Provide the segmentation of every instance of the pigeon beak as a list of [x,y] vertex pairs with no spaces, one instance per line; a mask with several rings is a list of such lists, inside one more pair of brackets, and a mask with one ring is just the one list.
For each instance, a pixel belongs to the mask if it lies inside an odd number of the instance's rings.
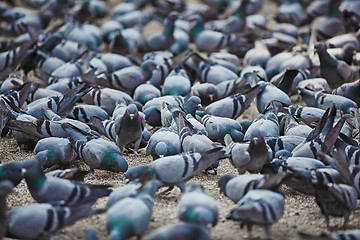
[[198,104],[198,110],[204,110],[201,104]]
[[23,175],[28,171],[24,168],[22,168],[21,171],[21,172]]
[[130,183],[130,179],[126,179],[125,185],[126,184]]
[[129,115],[131,120],[133,120],[135,116],[134,114],[131,114]]
[[159,155],[159,158],[163,158],[164,157],[163,153],[162,155]]

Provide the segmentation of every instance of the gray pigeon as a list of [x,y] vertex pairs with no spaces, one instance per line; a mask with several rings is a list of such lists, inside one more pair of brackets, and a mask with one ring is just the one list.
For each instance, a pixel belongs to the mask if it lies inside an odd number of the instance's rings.
[[147,182],[144,184],[142,184],[136,180],[130,182],[124,186],[115,191],[112,192],[109,196],[109,198],[107,202],[107,210],[117,202],[121,200],[129,197],[131,198],[135,198],[139,196],[141,194],[148,194],[153,197],[154,197],[155,194],[163,185],[160,181],[156,180],[151,180]]
[[337,122],[335,126],[333,126],[334,120],[336,113],[336,108],[332,108],[331,112],[329,113],[330,109],[327,110],[316,127],[306,139],[305,141],[293,149],[292,153],[294,157],[302,157],[317,158],[317,152],[321,151],[325,153],[329,152],[336,141],[342,127],[346,119],[343,117]]
[[133,96],[134,101],[137,101],[144,105],[147,102],[152,99],[156,97],[160,97],[161,95],[161,93],[159,89],[153,85],[149,83],[145,83],[140,85],[135,89]]
[[245,171],[254,172],[260,172],[265,164],[272,158],[272,152],[270,148],[266,144],[265,140],[261,135],[250,139],[250,143],[235,143],[227,133],[224,140],[226,145],[227,153],[231,154],[230,160],[233,166],[238,170],[239,174],[245,173]]
[[237,142],[243,139],[242,127],[240,123],[233,119],[232,119],[225,117],[212,116],[207,114],[203,116],[201,121],[204,125],[208,134],[209,138],[214,141],[223,142],[223,140],[226,134],[229,134],[233,140]]
[[104,185],[95,185],[85,184],[81,182],[77,182],[66,179],[53,177],[49,176],[50,177],[45,176],[41,169],[41,168],[37,159],[30,159],[25,162],[24,167],[25,171],[25,179],[30,192],[32,196],[37,202],[42,203],[59,202],[67,204],[68,203],[91,202],[95,202],[99,197],[107,196],[113,191],[107,188],[110,186]]
[[56,164],[63,165],[67,165],[76,159],[77,155],[75,151],[72,147],[70,142],[69,139],[65,138],[51,137],[50,137],[39,140],[34,149],[34,153],[36,154],[42,151],[46,151],[47,153],[47,158],[45,162],[41,163],[41,164],[43,168],[47,168],[52,166]]
[[112,114],[116,106],[117,105],[121,103],[127,104],[133,102],[133,101],[132,97],[128,94],[122,91],[110,88],[94,88],[88,93],[82,97],[82,100],[86,103],[91,105],[95,105],[99,106],[103,109],[110,115]]
[[218,181],[218,185],[220,188],[220,192],[223,193],[235,203],[237,203],[245,196],[248,191],[255,189],[263,189],[274,190],[276,191],[286,178],[289,175],[286,173],[279,173],[272,175],[250,174],[246,174],[237,176],[232,174],[226,174],[220,177]]
[[280,135],[280,125],[278,121],[278,116],[277,118],[276,114],[271,111],[268,112],[264,114],[260,114],[251,124],[246,131],[244,135],[244,140],[247,141],[253,136],[256,136],[261,135],[266,138],[267,137],[279,137]]
[[75,88],[68,91],[62,95],[48,98],[42,98],[38,100],[32,102],[22,109],[26,112],[26,113],[35,117],[39,119],[44,117],[44,108],[49,108],[54,112],[59,115],[65,115],[72,110],[73,105],[92,89],[86,89],[82,91],[80,90],[84,87],[84,83]]
[[121,154],[120,148],[113,143],[104,139],[99,138],[96,136],[86,135],[74,127],[68,124],[62,124],[62,126],[68,133],[76,151],[81,159],[89,166],[91,170],[95,169],[99,169],[111,171],[116,172],[125,172],[128,168],[128,164]]
[[326,47],[324,43],[316,43],[315,46],[316,52],[318,53],[320,61],[320,70],[321,76],[327,80],[331,88],[339,87],[342,83],[352,82],[359,79],[359,70],[356,71],[349,66],[346,62],[339,60],[332,56],[327,52]]
[[210,240],[209,230],[205,227],[202,226],[198,224],[188,223],[175,223],[177,224],[172,224],[164,226],[151,233],[147,240],[195,240],[193,239],[202,240]]
[[264,226],[266,231],[267,235],[271,235],[271,226],[280,219],[284,212],[284,195],[281,193],[275,192],[268,190],[257,189],[248,191],[244,197],[237,203],[237,208],[233,209],[227,219],[231,219],[235,221],[241,221],[245,226],[246,224],[249,234],[250,234],[253,225],[257,225]]
[[87,124],[90,124],[90,121],[91,117],[96,117],[102,119],[107,119],[110,117],[109,116],[105,110],[98,106],[94,105],[89,105],[81,104],[83,105],[78,105],[74,107],[72,111],[68,116],[69,117],[78,120]]
[[347,98],[352,100],[358,104],[359,107],[360,105],[360,80],[359,80],[349,83],[345,83],[338,87],[339,88],[334,89],[333,94],[339,95]]
[[328,228],[330,228],[329,221],[329,216],[340,217],[344,217],[344,228],[347,225],[349,218],[351,212],[355,210],[357,202],[358,193],[354,187],[344,184],[339,184],[329,183],[325,184],[320,182],[313,182],[315,189],[315,199],[317,203],[320,208],[322,213],[325,217],[326,222]]
[[180,95],[184,96],[190,93],[191,87],[191,82],[185,70],[185,69],[179,67],[171,71],[167,76],[164,81],[162,88],[162,94],[165,95]]
[[206,226],[210,224],[214,227],[217,223],[218,219],[218,205],[215,200],[214,200],[204,191],[203,187],[199,184],[192,183],[188,183],[185,187],[185,191],[181,197],[178,206],[178,216],[181,221],[189,222]]
[[94,85],[99,85],[105,87],[113,88],[114,89],[123,91],[127,93],[132,94],[136,87],[150,79],[152,72],[157,66],[155,62],[151,60],[147,60],[142,63],[140,67],[136,66],[127,67],[119,70],[112,73],[107,73],[99,75],[93,82],[88,82],[89,84]]
[[190,122],[180,113],[179,116],[179,126],[178,124],[180,142],[181,142],[182,151],[186,153],[187,152],[201,152],[209,150],[213,148],[215,144],[214,142],[201,132],[196,130]]
[[142,133],[145,127],[145,120],[142,114],[139,113],[135,104],[130,104],[126,109],[123,115],[116,118],[114,122],[115,131],[116,135],[116,145],[120,148],[121,152],[125,146],[130,143],[134,143],[134,151],[137,152],[139,148],[141,141],[142,137]]
[[[172,130],[165,128],[161,128],[152,135],[148,143],[146,151],[146,155],[150,155],[152,156],[154,160],[160,157],[175,155],[181,153],[181,143],[178,134]],[[165,144],[166,148],[164,149],[163,147]]]
[[256,174],[242,175],[237,176],[232,174],[225,174],[219,178],[218,183],[221,192],[222,192],[236,204],[248,191],[252,189],[256,189],[263,184],[265,176],[260,174]]
[[96,214],[103,213],[105,209],[99,209],[95,210],[91,209],[92,203],[84,203],[67,206],[54,205],[47,203],[38,204],[28,205],[16,208],[9,213],[8,219],[8,226],[6,235],[7,237],[23,239],[45,239],[50,237],[52,233],[80,219]]
[[249,107],[251,103],[260,92],[264,89],[265,85],[261,84],[256,86],[243,95],[241,94],[236,94],[232,96],[222,99],[212,103],[206,107],[202,115],[206,115],[206,114],[229,118],[236,119],[245,111],[245,109]]
[[333,105],[344,113],[347,114],[351,114],[353,110],[358,108],[358,104],[349,98],[339,95],[330,94],[322,92],[314,92],[310,90],[306,89],[298,88],[299,92],[300,90],[300,95],[305,102],[308,106],[313,107],[319,108],[325,110],[332,107]]
[[129,169],[125,174],[126,178],[130,180],[138,178],[142,180],[151,179],[155,178],[163,182],[165,186],[168,186],[172,189],[174,185],[178,186],[183,193],[184,189],[184,183],[195,175],[201,172],[210,166],[218,160],[226,157],[225,150],[221,147],[216,147],[208,151],[195,153],[187,153],[164,157],[157,160],[148,165],[142,166],[136,166]]
[[133,236],[141,237],[146,230],[150,222],[153,204],[153,199],[149,194],[144,194],[134,198],[129,197],[121,200],[117,202],[113,205],[107,210],[106,223],[107,228],[109,232],[109,240],[122,239],[127,239]]
[[349,230],[339,231],[331,233],[322,233],[321,235],[317,236],[312,235],[300,232],[299,233],[301,239],[308,240],[331,240],[350,239],[356,240],[360,239],[360,230],[356,229],[351,229]]
[[[270,83],[266,82],[265,84],[265,88],[257,95],[255,100],[257,108],[260,113],[264,112],[264,111],[269,104],[273,101],[277,101],[286,105],[290,105],[291,103],[290,97],[282,90]],[[287,90],[290,90],[290,86],[289,89]]]

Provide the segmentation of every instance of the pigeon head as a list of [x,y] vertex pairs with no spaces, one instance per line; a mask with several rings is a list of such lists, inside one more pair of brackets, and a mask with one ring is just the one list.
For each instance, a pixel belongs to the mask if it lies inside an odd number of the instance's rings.
[[133,181],[133,180],[142,178],[143,177],[148,174],[153,175],[155,174],[154,169],[150,166],[135,166],[126,171],[125,174],[126,179],[130,180],[128,181]]
[[4,165],[0,167],[0,181],[7,180],[9,180],[14,184],[12,185],[16,186],[20,183],[22,179],[24,174],[22,168],[23,170],[23,163],[21,162],[13,162]]
[[167,145],[166,143],[161,141],[162,142],[158,142],[155,147],[155,151],[159,158],[161,158],[165,156],[166,156],[167,152]]
[[103,160],[104,169],[107,170],[115,172],[123,172],[127,171],[128,167],[128,163],[126,161],[121,155],[119,152],[110,152],[106,154]]
[[275,154],[275,158],[287,160],[286,159],[292,156],[292,153],[285,149],[284,149],[277,151]]
[[57,163],[57,159],[56,152],[52,150],[48,149],[46,150],[44,150],[37,153],[35,157],[38,161],[42,169],[50,167],[56,164]]
[[126,115],[130,117],[131,121],[132,120],[138,115],[138,111],[136,106],[135,104],[131,104],[127,107],[126,111]]
[[229,174],[226,174],[222,176],[218,179],[218,185],[220,188],[220,192],[224,193],[225,195],[226,190],[226,186],[229,181],[235,177],[236,177],[236,175],[228,173]]
[[244,134],[240,131],[236,129],[230,129],[229,133],[234,142],[239,142],[243,141],[244,137]]
[[148,77],[150,78],[153,71],[154,70],[157,68],[157,64],[152,60],[146,60],[142,63],[141,68],[147,75],[148,73]]
[[25,175],[25,179],[27,183],[30,188],[39,188],[45,181],[45,176],[42,170],[38,159],[34,158],[30,159],[29,159],[24,163]]
[[195,116],[195,111],[199,109],[200,110],[202,109],[201,100],[198,96],[191,96],[186,103],[184,109],[187,113],[189,113],[193,116]]

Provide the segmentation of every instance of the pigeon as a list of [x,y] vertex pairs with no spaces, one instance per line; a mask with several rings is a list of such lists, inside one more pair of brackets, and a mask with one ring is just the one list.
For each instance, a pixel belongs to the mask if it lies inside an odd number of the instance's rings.
[[223,140],[226,134],[229,134],[234,141],[237,142],[243,140],[244,135],[242,132],[242,127],[240,123],[233,119],[228,118],[209,115],[208,114],[203,116],[201,120],[206,129],[209,138],[213,141],[223,142]]
[[181,221],[194,223],[206,226],[211,224],[213,226],[217,225],[218,217],[218,207],[216,202],[204,191],[203,187],[199,184],[192,183],[188,183],[185,187],[185,191],[182,195],[178,204],[178,216]]
[[175,22],[178,17],[178,13],[176,12],[171,12],[165,21],[164,28],[163,32],[149,37],[148,39],[143,40],[140,44],[140,51],[145,51],[147,52],[161,50],[167,50],[174,42],[174,36]]
[[[191,153],[187,153],[169,156],[164,157],[157,160],[148,165],[140,166],[136,166],[131,168],[125,173],[125,177],[130,180],[138,178],[143,179],[150,179],[155,178],[163,182],[165,186],[168,186],[172,189],[174,185],[178,186],[183,193],[184,189],[184,185],[186,181],[207,168],[212,164],[218,160],[226,157],[225,152],[222,147],[214,147],[213,149],[203,152]],[[183,171],[179,171],[180,168]]]
[[285,136],[292,137],[298,137],[297,139],[303,138],[307,138],[308,136],[313,130],[310,126],[306,125],[304,122],[300,121],[300,122],[296,120],[293,116],[290,115],[285,117],[284,121],[283,134],[285,138]]
[[292,150],[293,157],[302,157],[317,158],[317,152],[321,152],[328,153],[331,149],[335,142],[346,119],[343,117],[337,122],[335,126],[333,126],[334,119],[336,112],[336,108],[333,107],[329,114],[330,109],[326,110],[326,111],[314,130],[310,134],[303,143],[302,143]]
[[[290,152],[297,146],[305,140],[305,137],[288,135],[283,135],[285,136],[273,137],[267,137],[265,138],[266,144],[270,147],[272,151],[276,153],[277,151],[285,149],[286,150]],[[302,126],[304,125],[299,125]]]
[[112,190],[109,190],[107,185],[89,185],[79,182],[71,181],[66,179],[53,177],[48,177],[44,175],[37,159],[28,159],[24,164],[25,174],[24,176],[30,192],[32,196],[37,202],[42,203],[60,202],[66,204],[70,203],[89,202],[93,201],[94,202],[99,198],[104,196],[108,196]]
[[325,110],[332,107],[334,105],[345,114],[351,114],[353,110],[358,108],[358,107],[357,103],[350,99],[346,97],[339,95],[335,95],[322,92],[315,92],[311,91],[311,90],[298,88],[299,92],[300,90],[300,95],[307,105],[311,107],[316,107]]
[[253,88],[247,93],[243,95],[241,94],[236,94],[231,96],[214,102],[207,106],[202,114],[205,115],[207,114],[222,117],[227,117],[233,119],[238,118],[245,110],[260,92],[264,89],[265,85],[258,85]]
[[226,145],[227,153],[231,154],[230,160],[233,166],[238,170],[239,174],[243,174],[246,170],[250,172],[260,172],[263,167],[269,160],[272,156],[272,152],[270,148],[266,144],[264,138],[260,135],[256,137],[252,137],[250,140],[250,143],[235,143],[227,133],[224,140]]
[[121,200],[117,202],[113,205],[107,210],[106,223],[107,228],[109,232],[109,239],[127,239],[133,236],[137,236],[140,237],[146,230],[149,224],[151,219],[151,215],[153,204],[153,200],[151,196],[147,194],[143,194],[135,198],[128,197]]
[[299,232],[301,239],[310,240],[324,240],[343,239],[352,239],[356,240],[360,238],[360,231],[357,229],[350,229],[352,230],[336,231],[338,232],[328,233],[323,233],[319,236],[316,236],[308,234],[301,232]]
[[69,168],[71,169],[67,169],[61,170],[59,169],[55,170],[45,173],[45,176],[48,177],[54,177],[67,179],[76,181],[80,182],[84,182],[84,177],[90,172],[82,170],[78,168]]
[[147,60],[142,63],[140,67],[134,66],[124,68],[119,70],[112,73],[107,73],[100,75],[92,82],[88,82],[89,84],[112,88],[114,89],[123,91],[127,93],[132,94],[136,87],[150,79],[151,76],[154,69],[156,69],[157,65],[153,60]]
[[76,159],[77,155],[75,151],[72,147],[70,142],[69,139],[65,138],[51,137],[47,137],[49,138],[44,138],[40,140],[39,140],[34,149],[34,153],[36,154],[42,151],[46,151],[46,155],[47,155],[46,161],[41,163],[41,164],[43,168],[47,168],[52,166],[56,164],[63,165],[67,165]]
[[162,128],[158,130],[151,136],[151,137],[148,143],[146,151],[146,155],[150,155],[152,156],[154,160],[160,157],[175,155],[181,153],[181,143],[178,134],[172,130],[166,128]]
[[334,89],[333,94],[345,97],[352,100],[352,101],[356,102],[359,107],[360,105],[360,100],[359,96],[360,90],[360,80],[358,80],[351,83],[345,83],[338,87],[339,88]]
[[263,112],[265,111],[267,106],[273,101],[277,101],[286,105],[291,105],[291,101],[288,95],[283,91],[274,85],[270,83],[265,83],[265,87],[256,97],[256,104],[258,111],[262,113]]
[[249,233],[250,234],[253,225],[257,225],[264,226],[266,231],[267,235],[271,235],[271,225],[278,221],[284,213],[284,195],[281,193],[275,192],[268,190],[257,189],[248,191],[242,199],[237,203],[237,207],[231,211],[230,215],[226,218],[236,221],[241,221],[243,225],[246,225]]
[[315,198],[316,202],[320,208],[322,213],[325,217],[327,228],[330,228],[329,221],[329,216],[340,217],[344,217],[344,228],[347,225],[351,211],[355,210],[358,196],[358,193],[354,187],[344,184],[339,184],[329,183],[325,184],[320,182],[313,182],[315,189]]
[[69,135],[70,138],[73,143],[75,149],[81,159],[89,166],[91,170],[95,169],[99,169],[111,171],[116,172],[125,172],[128,168],[128,164],[121,154],[119,147],[115,145],[115,144],[104,139],[102,139],[92,135],[88,136],[84,134],[73,126],[66,124],[62,124],[62,126]]
[[109,196],[109,198],[107,202],[107,210],[117,202],[121,200],[129,197],[131,198],[135,198],[141,194],[148,194],[153,197],[154,197],[155,194],[163,185],[160,181],[156,180],[151,180],[147,182],[144,184],[142,184],[136,180],[132,181],[131,181],[124,186],[115,191],[112,192]]
[[82,96],[82,100],[86,103],[90,105],[95,105],[99,106],[107,112],[109,116],[112,114],[116,106],[117,105],[121,103],[128,104],[128,103],[132,103],[133,101],[132,97],[128,94],[122,91],[110,88],[96,88],[98,89],[93,89],[83,97]]
[[162,94],[165,95],[182,95],[182,96],[186,95],[190,93],[191,87],[191,83],[189,78],[186,72],[183,68],[176,68],[169,73],[165,79],[162,88]]
[[219,32],[211,30],[208,30],[204,29],[204,24],[203,19],[199,16],[195,17],[194,17],[192,24],[191,35],[192,38],[199,51],[212,52],[216,51],[229,45],[235,42],[237,37],[234,33],[226,34]]
[[80,203],[69,206],[63,206],[47,203],[35,204],[23,206],[14,209],[9,213],[8,220],[8,224],[6,236],[8,237],[22,239],[41,239],[48,238],[56,231],[78,220],[95,214],[99,214],[104,212],[104,209],[98,209],[94,210],[90,207],[94,204],[92,203]]
[[122,116],[115,119],[114,123],[116,138],[116,145],[120,148],[121,152],[125,146],[130,143],[135,143],[134,150],[136,152],[138,151],[142,137],[142,132],[145,127],[145,120],[141,114],[140,115],[135,104],[130,104],[126,109]]
[[82,91],[80,90],[84,87],[84,83],[75,88],[68,91],[62,95],[48,98],[42,98],[32,102],[22,109],[28,114],[33,116],[39,119],[44,117],[44,108],[49,108],[54,112],[59,115],[64,115],[68,113],[72,108],[75,103],[82,97],[90,91],[90,89],[86,89]]
[[289,0],[287,0],[282,2],[278,9],[278,12],[275,19],[280,22],[286,22],[294,24],[298,26],[303,24],[306,23],[306,15],[304,10],[298,0],[293,1]]
[[135,90],[133,95],[134,101],[137,101],[144,105],[147,102],[154,98],[162,96],[160,90],[153,85],[149,83],[145,83],[143,84],[139,85]]
[[100,107],[99,106],[91,105],[86,105],[82,104],[84,105],[78,105],[74,107],[72,111],[68,116],[69,117],[73,119],[75,119],[85,123],[89,125],[91,117],[96,117],[102,119],[108,119],[109,117],[106,111]]
[[315,46],[316,52],[318,53],[320,61],[320,70],[321,76],[327,80],[331,88],[335,88],[339,87],[342,83],[352,82],[360,78],[359,76],[359,72],[353,69],[343,61],[339,60],[332,56],[327,52],[326,47],[324,43],[316,43]]
[[195,239],[200,240],[209,240],[211,239],[207,228],[202,226],[198,224],[189,223],[185,222],[186,223],[179,223],[167,225],[162,227],[151,233],[147,239],[148,240],[191,240]]
[[217,20],[209,21],[205,23],[205,27],[206,29],[210,29],[222,32],[229,34],[231,33],[243,31],[246,25],[246,7],[249,2],[247,1],[242,1],[239,6],[233,13],[232,15],[225,19],[221,20]]
[[313,20],[311,25],[312,31],[315,31],[316,33],[317,40],[325,40],[334,36],[338,34],[344,24],[343,20],[340,16],[339,6],[342,1],[336,0],[331,0],[328,5],[328,10],[326,14],[321,16],[319,16]]
[[278,121],[278,119],[275,113],[271,111],[259,115],[251,124],[246,131],[244,135],[244,140],[246,141],[250,140],[251,136],[257,136],[260,134],[264,137],[279,137],[280,135],[280,125]]
[[209,150],[213,148],[215,144],[214,142],[201,132],[196,130],[188,120],[180,113],[179,116],[179,127],[178,125],[180,142],[181,142],[182,151],[186,153],[189,152],[201,152]]
[[23,166],[23,162],[15,161],[0,166],[0,182],[2,181],[6,181],[6,180],[10,181],[13,185],[15,187],[20,183],[23,178],[24,174],[23,170],[22,172]]

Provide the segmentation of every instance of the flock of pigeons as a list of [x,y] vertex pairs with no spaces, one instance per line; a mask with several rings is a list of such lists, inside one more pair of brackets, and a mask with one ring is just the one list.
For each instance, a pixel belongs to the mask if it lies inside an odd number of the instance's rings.
[[[283,183],[300,193],[314,196],[329,229],[334,229],[329,224],[330,217],[342,217],[346,229],[350,214],[355,210],[360,190],[360,153],[359,134],[360,74],[357,53],[360,49],[360,0],[277,0],[278,7],[275,19],[256,14],[263,4],[263,0],[204,0],[200,3],[190,3],[180,0],[141,0],[122,2],[110,10],[102,0],[9,0],[0,4],[1,36],[7,39],[0,42],[0,123],[1,137],[8,135],[16,139],[19,147],[33,150],[36,155],[29,159],[3,164],[0,168],[0,236],[22,239],[48,239],[56,231],[82,218],[101,213],[106,213],[106,226],[111,240],[142,236],[150,223],[154,199],[178,187],[181,191],[178,201],[178,216],[181,222],[164,226],[151,233],[146,239],[210,239],[210,230],[218,222],[218,205],[199,183],[187,183],[196,173],[216,174],[222,160],[228,158],[240,175],[226,174],[218,178],[219,190],[237,205],[228,215],[228,219],[239,222],[251,232],[253,224],[263,226],[267,234],[271,236],[271,227],[284,213],[285,195],[278,189]],[[129,183],[113,191],[109,185],[86,184],[83,179],[87,171],[69,167],[78,157],[93,171],[103,170],[124,174]],[[24,179],[36,204],[22,206],[8,211],[6,204],[7,195]],[[300,234],[303,239],[360,239],[360,230],[343,230],[320,236]],[[147,165],[129,167],[125,153],[136,156],[141,148],[155,160]],[[254,102],[260,114],[256,119],[245,121],[236,120]],[[145,37],[142,30],[151,20],[163,24],[163,30]],[[94,209],[95,201],[108,195],[106,208]],[[290,97],[298,94],[307,106],[293,105]],[[96,230],[87,228],[87,239],[96,239]],[[276,21],[270,29],[268,21]],[[103,21],[109,15],[111,20]]]

